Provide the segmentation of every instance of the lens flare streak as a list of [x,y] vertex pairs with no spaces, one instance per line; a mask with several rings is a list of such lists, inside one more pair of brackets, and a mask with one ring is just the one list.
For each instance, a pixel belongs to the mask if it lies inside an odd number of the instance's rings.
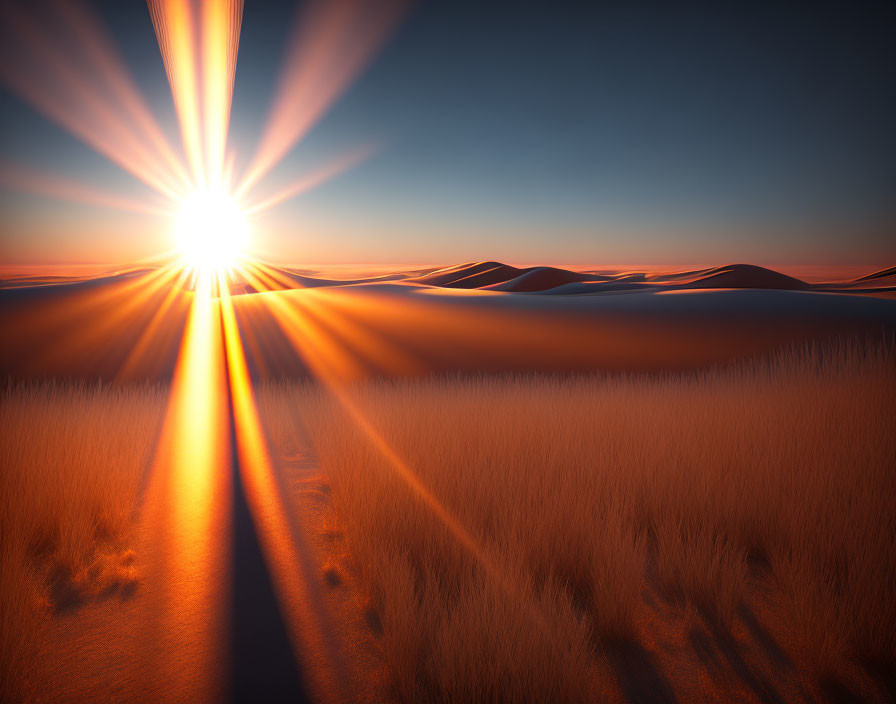
[[409,4],[406,0],[383,0],[374,4],[361,0],[316,0],[307,4],[299,17],[269,117],[258,147],[236,191],[241,196],[261,180],[304,137],[359,74],[384,42]]
[[354,168],[368,159],[377,151],[378,146],[371,144],[349,152],[302,177],[287,187],[248,206],[246,210],[247,214],[256,214],[277,206],[327,182],[339,175]]
[[80,182],[37,170],[23,165],[0,162],[0,185],[15,191],[45,196],[72,203],[98,206],[104,208],[154,216],[169,217],[173,214],[170,209],[141,200],[103,191]]
[[[37,110],[82,140],[98,152],[162,194],[171,197],[183,186],[178,180],[179,171],[170,164],[171,151],[119,59],[103,40],[91,45],[87,40],[100,30],[81,4],[72,1],[61,14],[69,20],[64,28],[54,27],[38,18],[36,9],[26,10],[11,3],[3,5],[2,16],[7,25],[0,51],[0,80]],[[45,8],[45,15],[55,15],[51,8]]]
[[352,420],[364,433],[388,463],[451,532],[460,543],[491,573],[497,572],[491,559],[478,541],[429,490],[391,447],[385,439],[361,411],[351,397],[344,379],[334,376],[333,354],[339,347],[328,343],[320,328],[311,323],[306,313],[290,306],[281,298],[271,296],[264,298],[264,302],[292,343],[294,347],[309,363],[316,376],[338,402]]

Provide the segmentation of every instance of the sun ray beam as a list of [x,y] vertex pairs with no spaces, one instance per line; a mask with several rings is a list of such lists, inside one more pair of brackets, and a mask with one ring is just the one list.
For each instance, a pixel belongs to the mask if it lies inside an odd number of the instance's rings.
[[68,25],[80,39],[79,44],[92,58],[92,64],[105,79],[111,93],[119,98],[123,107],[135,125],[139,127],[177,178],[178,186],[184,188],[189,180],[182,159],[175,152],[164,134],[130,75],[124,68],[124,62],[97,19],[87,8],[67,0],[56,0],[55,6],[65,18]]
[[392,31],[401,15],[409,4],[408,0],[384,0],[374,3],[357,0],[316,0],[307,4],[299,16],[267,123],[254,156],[236,190],[238,195],[243,196],[268,173],[308,132],[361,72]]
[[180,126],[182,141],[196,187],[219,187],[223,185],[226,147],[243,9],[243,0],[208,0],[198,4],[190,0],[148,0],[148,6],[162,56]]
[[275,296],[264,297],[264,302],[296,350],[307,359],[315,375],[380,452],[388,463],[445,525],[463,546],[491,573],[497,573],[491,558],[472,535],[419,479],[360,410],[348,391],[347,379],[336,376],[339,370],[333,363],[333,356],[337,346],[325,341],[326,337],[304,312]]
[[369,144],[344,154],[303,176],[288,186],[247,206],[246,210],[247,214],[257,214],[279,205],[303,194],[323,184],[369,159],[378,149],[378,145]]
[[148,0],[148,6],[162,56],[180,126],[182,142],[194,183],[201,186],[206,182],[203,163],[200,113],[199,67],[196,46],[197,30],[190,0]]
[[145,524],[152,541],[152,574],[164,575],[159,592],[151,595],[153,610],[147,631],[159,640],[149,658],[158,664],[158,677],[165,677],[186,701],[219,702],[226,691],[227,606],[229,599],[229,530],[231,497],[229,475],[220,469],[227,466],[230,454],[226,396],[226,381],[219,306],[212,296],[213,281],[210,275],[200,275],[192,301],[170,394],[169,405],[144,504]]
[[150,361],[152,350],[156,350],[160,347],[158,338],[162,333],[165,321],[170,319],[175,304],[186,298],[185,283],[190,274],[186,267],[179,267],[172,270],[168,283],[170,288],[160,303],[152,317],[129,352],[122,367],[116,374],[116,379],[123,380],[138,378],[141,372],[146,376],[146,366]]
[[243,0],[207,0],[202,4],[201,19],[203,109],[203,121],[205,141],[206,172],[209,180],[221,182],[224,176],[226,147],[243,9]]
[[62,17],[75,17],[62,28],[37,18],[38,9],[43,8],[45,16],[56,16],[48,7],[26,8],[16,3],[3,4],[2,16],[6,26],[0,46],[0,80],[34,108],[80,139],[108,159],[164,195],[172,197],[184,186],[179,180],[180,170],[171,163],[171,153],[159,128],[137,93],[119,58],[112,51],[104,52],[105,42],[92,47],[83,45],[93,31],[99,31],[80,4],[73,1]]
[[43,172],[23,165],[0,161],[0,185],[14,191],[33,194],[78,204],[89,205],[110,209],[162,217],[171,217],[173,211],[162,203],[156,204],[144,200],[111,193],[84,183],[55,174]]
[[[263,304],[274,317],[294,348],[308,363],[313,374],[346,415],[347,419],[359,429],[391,469],[446,528],[463,549],[469,554],[502,592],[519,606],[547,636],[553,625],[545,613],[526,598],[523,585],[516,582],[485,543],[465,526],[452,510],[441,501],[418,476],[364,412],[351,393],[351,365],[345,367],[344,360],[348,353],[309,314],[309,306],[291,305],[280,296],[263,296]],[[339,352],[344,362],[339,362]]]

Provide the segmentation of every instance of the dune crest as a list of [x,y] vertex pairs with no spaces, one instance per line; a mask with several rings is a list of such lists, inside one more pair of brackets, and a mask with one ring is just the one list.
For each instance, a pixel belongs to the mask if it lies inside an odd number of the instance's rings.
[[791,290],[808,290],[811,285],[799,279],[785,275],[771,269],[747,264],[734,264],[711,269],[688,282],[680,284],[684,288],[741,288]]
[[[277,275],[269,281],[272,289],[308,289],[396,283],[434,288],[489,291],[509,293],[571,295],[648,291],[663,292],[679,290],[746,289],[849,293],[890,297],[896,296],[896,267],[885,268],[851,280],[812,283],[762,266],[740,263],[708,268],[666,272],[622,270],[582,271],[549,266],[518,267],[493,260],[487,260],[434,269],[416,269],[364,276],[362,271],[356,278],[335,278],[322,271],[304,270],[281,266],[268,266]],[[25,294],[39,288],[62,287],[94,287],[144,274],[149,270],[134,269],[94,277],[74,276],[39,277],[35,275],[0,278],[0,289],[20,289]],[[236,270],[231,279],[231,295],[258,293],[256,287]]]
[[393,280],[441,288],[474,289],[514,293],[549,293],[569,295],[611,293],[639,291],[663,291],[705,289],[751,289],[879,294],[896,291],[896,267],[881,270],[849,282],[811,283],[762,266],[739,263],[709,268],[675,272],[653,272],[621,271],[615,274],[581,271],[545,266],[519,268],[496,261],[481,261],[468,263],[436,270],[425,275],[405,278],[396,275]]
[[888,280],[891,284],[896,284],[896,267],[889,267],[855,279],[855,282],[875,281],[882,280]]

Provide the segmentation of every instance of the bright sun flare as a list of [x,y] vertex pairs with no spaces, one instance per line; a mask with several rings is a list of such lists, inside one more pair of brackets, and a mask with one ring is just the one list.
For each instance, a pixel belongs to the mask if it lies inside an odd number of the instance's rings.
[[219,189],[204,189],[196,191],[184,200],[182,208],[175,222],[175,240],[185,262],[193,268],[211,271],[227,270],[235,266],[248,251],[251,233],[248,217],[232,196]]

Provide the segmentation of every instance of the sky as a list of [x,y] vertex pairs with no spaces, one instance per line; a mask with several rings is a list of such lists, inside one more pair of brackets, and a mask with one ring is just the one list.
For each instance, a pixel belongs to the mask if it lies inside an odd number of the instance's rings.
[[[266,194],[340,160],[359,161],[316,187],[252,218],[253,246],[266,260],[297,265],[327,263],[449,264],[484,259],[543,264],[847,264],[880,267],[896,264],[896,60],[893,47],[894,11],[883,4],[673,3],[480,2],[420,0],[404,12],[363,67],[309,130],[257,187]],[[28,63],[7,48],[0,77],[0,264],[125,263],[171,249],[172,220],[23,192],[22,167],[131,199],[156,203],[152,190],[32,107],[6,78],[10,70],[28,73]],[[285,58],[295,45],[296,4],[248,0],[243,14],[228,147],[238,173],[250,164],[277,94]],[[106,1],[91,5],[171,144],[182,154],[177,119],[149,12],[142,3]],[[67,26],[43,11],[38,18],[63,31]],[[0,13],[21,5],[6,2]]]

